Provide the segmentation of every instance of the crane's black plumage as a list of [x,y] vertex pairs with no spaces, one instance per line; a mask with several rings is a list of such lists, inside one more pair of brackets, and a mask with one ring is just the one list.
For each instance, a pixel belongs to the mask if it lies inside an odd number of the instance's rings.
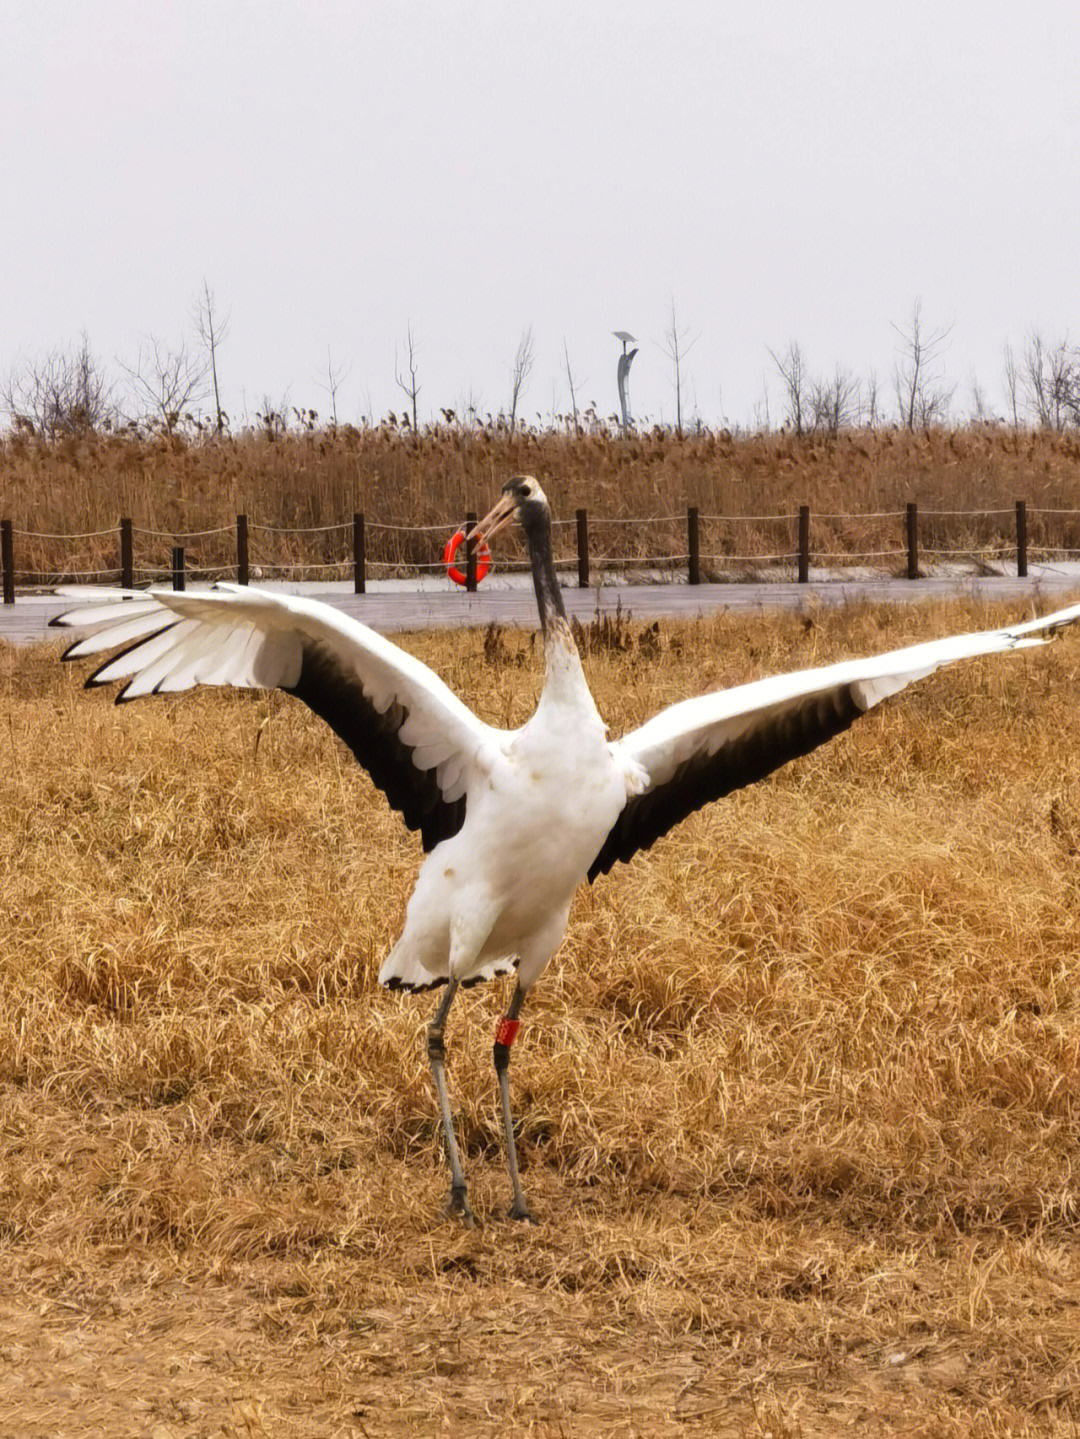
[[281,687],[299,699],[328,724],[354,754],[410,830],[420,830],[425,853],[460,830],[465,820],[466,796],[447,802],[439,785],[435,768],[419,769],[413,761],[413,748],[402,742],[400,734],[410,711],[396,700],[382,714],[373,705],[356,673],[348,670],[329,647],[308,641],[304,644],[301,673],[296,685]]
[[719,799],[736,790],[757,782],[791,760],[803,756],[847,728],[865,711],[855,701],[849,686],[837,691],[808,698],[796,708],[785,710],[736,739],[722,744],[714,754],[696,753],[678,765],[672,777],[629,799],[588,872],[590,882],[610,870],[617,861],[627,862],[707,802]]

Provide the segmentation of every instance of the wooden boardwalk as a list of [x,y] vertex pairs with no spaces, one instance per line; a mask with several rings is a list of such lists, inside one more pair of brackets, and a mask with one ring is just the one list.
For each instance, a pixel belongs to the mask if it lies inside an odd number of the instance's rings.
[[[848,581],[833,579],[803,585],[783,582],[712,584],[615,584],[591,589],[564,588],[567,610],[585,624],[598,614],[613,615],[618,607],[638,620],[689,619],[718,612],[796,610],[869,603],[898,603],[960,598],[1034,605],[1040,611],[1062,606],[1080,592],[1080,577],[1044,572],[1028,578],[971,576],[962,578],[891,579]],[[482,590],[471,596],[461,590],[374,589],[364,595],[297,585],[288,588],[311,593],[383,633],[446,627],[481,627],[492,623],[531,628],[537,625],[536,605],[531,586]],[[0,606],[0,642],[23,643],[65,639],[66,632],[48,629],[50,619],[77,603],[50,595],[20,596],[14,606]],[[87,602],[94,602],[93,591],[87,590]]]

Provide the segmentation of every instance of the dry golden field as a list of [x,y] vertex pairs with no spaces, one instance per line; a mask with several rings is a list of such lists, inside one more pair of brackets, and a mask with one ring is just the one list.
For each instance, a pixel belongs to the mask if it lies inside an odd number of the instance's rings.
[[[0,1273],[0,1435],[249,1436],[824,1434],[1023,1435],[1076,1433],[1080,1416],[1080,726],[1080,636],[1039,650],[967,664],[916,687],[819,752],[708,811],[577,898],[566,945],[529,1002],[511,1073],[526,1182],[540,1225],[510,1225],[490,1043],[502,996],[480,988],[460,997],[448,1031],[451,1082],[480,1228],[468,1232],[439,1217],[447,1185],[422,1041],[431,998],[401,999],[373,984],[418,867],[418,848],[330,732],[286,698],[211,691],[117,709],[48,651],[0,649]],[[958,606],[699,622],[588,655],[589,681],[617,733],[677,697],[752,677],[1003,621],[1002,611]],[[460,632],[405,640],[489,720],[519,723],[538,689],[537,658],[528,635]]]
[[[921,545],[1012,558],[1014,501],[1027,500],[1031,546],[1080,547],[1079,517],[1041,515],[1039,510],[1080,510],[1080,437],[985,427],[923,432],[851,431],[832,438],[818,436],[645,433],[628,437],[442,428],[416,435],[383,427],[265,438],[251,433],[221,441],[118,436],[45,442],[19,435],[0,439],[0,516],[33,533],[90,535],[72,542],[19,537],[16,568],[43,578],[119,566],[116,525],[123,514],[139,528],[134,556],[144,579],[169,568],[174,533],[202,532],[186,540],[188,568],[223,573],[235,565],[234,515],[244,511],[252,521],[251,562],[269,576],[303,564],[328,567],[307,572],[310,578],[344,576],[352,534],[318,527],[348,524],[357,509],[367,515],[367,555],[375,577],[438,561],[447,533],[470,509],[484,513],[507,475],[524,470],[540,476],[564,525],[555,532],[557,554],[568,560],[574,553],[573,511],[589,509],[594,569],[635,558],[685,555],[685,506],[695,504],[704,516],[750,516],[751,521],[705,520],[700,541],[705,573],[739,574],[747,568],[743,557],[792,552],[795,542],[791,518],[802,503],[812,506],[812,552],[837,564],[846,556],[895,550],[902,546],[900,512],[911,499],[921,505]],[[668,516],[673,522],[630,526],[616,521]],[[1001,511],[975,518],[939,511]],[[435,526],[419,534],[382,526]],[[515,551],[504,547],[498,562],[514,561]]]

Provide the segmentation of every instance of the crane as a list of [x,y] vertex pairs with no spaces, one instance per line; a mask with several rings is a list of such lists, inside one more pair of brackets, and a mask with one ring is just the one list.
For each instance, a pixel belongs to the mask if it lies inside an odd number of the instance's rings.
[[588,688],[551,557],[551,506],[534,476],[514,476],[468,541],[487,541],[515,519],[525,532],[542,633],[544,676],[538,707],[521,729],[503,730],[485,724],[424,664],[358,621],[314,599],[224,583],[200,592],[114,590],[51,621],[88,630],[63,655],[67,661],[110,652],[86,682],[89,687],[123,681],[116,703],[208,685],[278,688],[302,701],[344,741],[410,829],[419,831],[426,856],[407,907],[405,925],[378,974],[386,987],[416,991],[444,986],[425,1040],[452,1174],[447,1212],[474,1224],[454,1129],[446,1075],[445,1029],[458,988],[513,973],[513,995],[496,1028],[493,1050],[512,1195],[511,1218],[532,1219],[520,1180],[510,1100],[509,1062],[524,1000],[563,941],[574,891],[650,846],[691,812],[770,773],[839,734],[874,706],[941,667],[967,658],[1037,646],[1080,619],[1080,605],[1006,628],[949,637],[870,657],[767,678],[676,703],[621,739],[611,740]]

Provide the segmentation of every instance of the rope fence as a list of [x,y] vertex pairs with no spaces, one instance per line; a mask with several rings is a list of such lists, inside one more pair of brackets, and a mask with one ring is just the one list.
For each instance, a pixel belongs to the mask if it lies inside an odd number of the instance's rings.
[[[1080,509],[1043,508],[1018,500],[1012,508],[920,511],[913,501],[900,510],[812,515],[807,504],[790,513],[761,515],[702,514],[692,505],[684,513],[634,518],[591,516],[582,508],[572,517],[553,522],[561,532],[572,530],[572,550],[566,553],[562,541],[554,563],[559,570],[577,570],[579,587],[588,587],[594,561],[606,568],[682,571],[691,586],[712,578],[725,567],[793,564],[797,581],[808,583],[811,565],[906,561],[907,578],[920,577],[920,556],[982,562],[1014,559],[1017,577],[1026,577],[1030,556],[1066,559],[1080,554]],[[136,582],[164,578],[181,590],[189,578],[234,578],[243,585],[264,574],[352,579],[354,592],[363,595],[369,574],[438,574],[446,569],[439,545],[431,559],[367,557],[367,530],[423,537],[420,552],[431,554],[431,535],[450,536],[455,524],[404,526],[370,521],[359,511],[346,521],[318,526],[284,527],[252,522],[240,513],[232,524],[191,531],[168,532],[137,526],[125,516],[114,529],[64,533],[17,529],[11,519],[0,519],[0,564],[3,604],[14,605],[17,586],[41,586],[71,580],[108,580],[132,589]],[[112,538],[116,539],[118,564],[91,567],[48,563],[31,568],[15,566],[17,550],[27,543],[67,544]],[[326,559],[252,558],[251,536],[351,536]],[[898,543],[869,549],[835,548],[835,531],[816,549],[812,545],[814,523],[832,526],[872,522],[898,525]],[[740,526],[760,530],[769,526],[787,527],[787,534],[765,531],[773,546],[754,551],[751,546],[701,551],[702,528],[730,530]],[[628,555],[596,543],[613,527],[629,526],[659,537],[669,547],[658,552]],[[954,535],[942,529],[942,521],[969,522],[993,519],[998,532],[985,544],[956,545]],[[189,563],[188,548],[192,541],[218,540],[230,535],[231,543],[214,546],[214,562]],[[167,543],[170,553],[164,563],[135,562],[135,538],[150,545]],[[476,591],[476,550],[465,546],[456,563],[464,566],[466,592]],[[530,566],[518,553],[500,559],[503,571],[523,572]],[[1037,527],[1037,543],[1028,543],[1030,525]],[[1058,532],[1058,543],[1047,533],[1049,520]],[[463,528],[476,524],[476,514],[469,512]],[[999,522],[1009,517],[1011,534]]]

